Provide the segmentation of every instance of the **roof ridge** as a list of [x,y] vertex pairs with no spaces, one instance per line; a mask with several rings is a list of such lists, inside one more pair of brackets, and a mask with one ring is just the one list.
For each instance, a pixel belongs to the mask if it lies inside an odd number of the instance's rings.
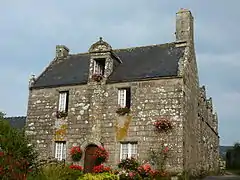
[[150,47],[161,46],[175,44],[175,42],[169,42],[167,43],[159,44],[145,45],[141,46],[137,46],[125,48],[113,49],[113,51],[125,50],[139,48]]
[[[175,45],[176,42],[174,40],[173,42],[169,42],[161,44],[144,45],[140,46],[135,46],[131,47],[123,48],[112,49],[113,53],[115,51],[126,50],[140,48],[151,47],[162,46],[171,45]],[[82,52],[74,54],[69,54],[70,56],[83,55],[87,55],[90,53],[88,52]]]

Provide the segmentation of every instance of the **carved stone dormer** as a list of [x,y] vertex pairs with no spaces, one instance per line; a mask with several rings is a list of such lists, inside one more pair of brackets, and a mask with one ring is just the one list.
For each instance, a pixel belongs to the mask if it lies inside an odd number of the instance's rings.
[[36,78],[34,74],[30,76],[32,77],[29,78],[29,88],[31,88],[35,82],[36,80]]
[[213,109],[212,98],[210,97],[211,98],[207,99],[207,107],[212,113]]
[[207,100],[206,99],[206,91],[205,86],[201,86],[203,87],[200,87],[200,97],[202,100],[203,101]]
[[213,114],[213,127],[216,133],[218,133],[218,116],[216,112]]
[[112,73],[114,69],[113,69],[117,64],[121,63],[121,62],[117,56],[112,52],[112,48],[107,42],[103,41],[102,37],[100,37],[98,41],[96,43],[92,44],[90,48],[89,47],[90,59],[90,64],[89,77],[89,81],[98,81],[98,82],[106,80],[111,73]]

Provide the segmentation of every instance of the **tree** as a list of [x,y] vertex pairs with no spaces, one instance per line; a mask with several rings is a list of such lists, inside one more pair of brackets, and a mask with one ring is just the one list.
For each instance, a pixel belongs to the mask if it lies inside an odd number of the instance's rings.
[[3,119],[5,115],[5,113],[1,112],[0,113],[0,119]]
[[226,154],[226,168],[231,169],[239,169],[240,167],[240,143],[235,143],[233,147],[234,148],[229,149]]
[[35,170],[37,167],[37,154],[32,145],[30,145],[28,140],[23,130],[19,130],[11,127],[8,121],[4,120],[4,114],[0,112],[0,179],[7,179],[11,180],[12,179],[16,179],[21,180],[26,178],[27,173],[31,170]]

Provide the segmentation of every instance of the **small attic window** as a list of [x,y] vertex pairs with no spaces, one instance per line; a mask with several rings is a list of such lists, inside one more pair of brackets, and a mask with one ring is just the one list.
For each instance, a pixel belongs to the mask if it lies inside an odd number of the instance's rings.
[[103,77],[105,68],[105,63],[106,59],[104,58],[97,58],[99,59],[94,59],[93,64],[94,62],[93,67],[93,74],[102,75]]

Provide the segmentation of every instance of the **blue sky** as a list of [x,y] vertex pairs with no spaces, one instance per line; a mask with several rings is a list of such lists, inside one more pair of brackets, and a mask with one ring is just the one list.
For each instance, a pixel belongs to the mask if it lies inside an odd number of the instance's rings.
[[55,56],[55,46],[58,44],[64,44],[70,49],[71,53],[86,52],[90,46],[94,42],[101,36],[115,48],[122,48],[132,46],[136,46],[165,43],[174,41],[175,23],[175,13],[181,8],[187,8],[191,10],[195,18],[195,38],[198,67],[201,84],[206,85],[207,91],[207,95],[213,97],[214,106],[218,112],[219,120],[219,128],[222,145],[230,145],[240,139],[239,129],[240,121],[238,112],[240,100],[240,85],[239,81],[240,55],[239,46],[240,38],[239,34],[240,30],[240,22],[239,24],[240,13],[239,8],[240,4],[240,0],[231,0],[231,3],[219,0],[203,1],[198,0],[194,1],[190,0],[174,0],[170,1],[164,0],[123,0],[119,1],[107,0],[90,0],[86,1],[80,0],[73,0],[69,1],[61,0],[44,0],[40,1],[26,0],[0,0],[0,62],[1,66],[0,75],[0,111],[6,112],[8,116],[13,116],[26,115],[28,95],[28,81],[31,74],[39,75]]

